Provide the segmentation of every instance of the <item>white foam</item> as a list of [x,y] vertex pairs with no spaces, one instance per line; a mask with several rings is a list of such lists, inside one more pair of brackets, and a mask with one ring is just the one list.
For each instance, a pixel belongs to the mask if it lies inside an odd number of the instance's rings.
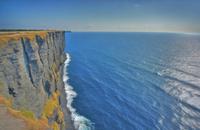
[[66,98],[67,102],[67,107],[71,113],[71,117],[74,124],[75,129],[80,130],[91,130],[93,129],[92,122],[85,117],[80,115],[76,112],[76,109],[72,107],[72,103],[74,99],[77,95],[77,94],[73,89],[73,87],[68,84],[69,77],[68,76],[67,68],[71,60],[70,56],[67,52],[66,57],[68,59],[66,59],[64,67],[63,77],[63,81],[65,85]]

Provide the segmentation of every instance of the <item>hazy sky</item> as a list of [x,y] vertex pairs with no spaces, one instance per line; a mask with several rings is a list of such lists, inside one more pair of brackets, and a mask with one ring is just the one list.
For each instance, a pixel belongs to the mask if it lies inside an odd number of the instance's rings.
[[57,29],[70,29],[73,31],[144,31],[179,32],[200,32],[200,0],[0,0],[0,28],[21,28],[44,29],[48,28]]

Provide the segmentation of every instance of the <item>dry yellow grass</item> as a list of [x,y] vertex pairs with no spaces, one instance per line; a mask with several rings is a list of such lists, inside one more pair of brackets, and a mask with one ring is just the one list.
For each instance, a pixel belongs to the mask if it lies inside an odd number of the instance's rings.
[[[13,107],[12,109],[12,101],[11,99],[7,99],[2,96],[0,96],[0,104],[2,104],[6,106],[8,110],[8,113],[17,118],[23,119],[26,124],[27,129],[30,130],[46,130],[50,128],[54,130],[59,130],[59,124],[65,125],[64,124],[64,115],[59,104],[59,100],[58,99],[60,94],[58,93],[60,92],[55,92],[51,95],[53,96],[49,99],[48,100],[45,105],[44,108],[41,118],[37,119],[32,111],[29,111],[25,109],[17,110],[16,111]],[[51,125],[48,124],[48,118],[52,116],[55,109],[56,111],[57,109],[58,117],[58,122],[55,122]]]
[[0,93],[2,93],[4,89],[4,83],[0,81]]
[[64,115],[59,104],[59,99],[60,93],[57,91],[53,93],[51,98],[49,99],[48,100],[45,105],[43,111],[42,116],[48,118],[52,116],[55,109],[56,111],[57,109],[58,118],[59,122],[63,122],[64,120]]
[[55,130],[60,130],[59,126],[55,121],[52,126],[52,129]]
[[53,76],[55,80],[55,82],[58,82],[60,79],[60,74],[57,67],[55,63],[53,63],[51,67],[51,68],[53,75]]
[[22,119],[26,124],[27,129],[30,130],[48,130],[46,129],[50,128],[48,124],[48,120],[44,118],[39,119],[35,118],[35,116],[33,112],[23,109],[21,110],[16,110],[12,108],[12,100],[7,99],[2,96],[0,96],[0,104],[2,104],[6,106],[9,114],[10,114],[14,117]]
[[59,94],[60,93],[56,92],[54,93],[53,93],[51,98],[49,99],[48,100],[45,105],[44,108],[42,116],[43,114],[43,116],[49,118],[47,117],[51,117],[55,109],[59,107],[59,103],[58,98]]
[[53,122],[55,123],[52,125],[53,130],[57,130],[58,126],[59,126],[58,123],[63,125],[64,127],[64,114],[59,104],[59,99],[60,93],[57,91],[53,93],[51,98],[49,99],[48,100],[44,108],[42,115],[43,118],[48,118],[52,116],[55,109],[56,111],[57,109],[58,119],[57,117],[57,122]]
[[12,115],[17,118],[23,119],[25,122],[28,130],[48,130],[48,128],[50,128],[48,124],[48,120],[44,118],[42,119],[36,119],[35,116],[31,116],[34,115],[31,111],[26,112],[22,111],[18,111],[11,108],[8,108],[8,112]]
[[6,32],[0,33],[0,47],[2,47],[7,43],[10,41],[18,41],[23,38],[26,38],[30,40],[31,41],[35,40],[35,38],[37,35],[41,37],[42,39],[46,39],[45,38],[50,31],[21,31],[17,32],[18,31],[14,32]]
[[7,99],[0,95],[0,104],[2,104],[6,106],[7,107],[11,107],[12,105],[12,100],[11,99]]

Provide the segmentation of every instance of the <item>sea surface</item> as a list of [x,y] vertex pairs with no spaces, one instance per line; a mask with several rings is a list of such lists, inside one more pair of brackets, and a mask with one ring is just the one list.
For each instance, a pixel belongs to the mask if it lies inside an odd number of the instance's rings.
[[200,130],[200,35],[196,34],[166,33],[109,33],[73,32],[71,33],[66,33],[66,51],[68,59],[65,64],[65,79],[68,105],[72,113],[72,118],[76,127],[80,130],[88,130],[92,129],[99,130]]

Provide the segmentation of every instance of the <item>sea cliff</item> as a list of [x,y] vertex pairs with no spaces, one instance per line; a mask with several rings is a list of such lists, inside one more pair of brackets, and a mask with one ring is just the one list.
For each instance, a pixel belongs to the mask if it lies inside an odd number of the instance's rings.
[[65,38],[64,31],[11,31],[7,32],[0,32],[0,126],[2,130],[11,130],[9,129],[21,130],[73,130],[73,124],[70,118],[70,114],[66,107],[66,98],[63,81],[62,79],[64,62],[66,58],[64,51]]

